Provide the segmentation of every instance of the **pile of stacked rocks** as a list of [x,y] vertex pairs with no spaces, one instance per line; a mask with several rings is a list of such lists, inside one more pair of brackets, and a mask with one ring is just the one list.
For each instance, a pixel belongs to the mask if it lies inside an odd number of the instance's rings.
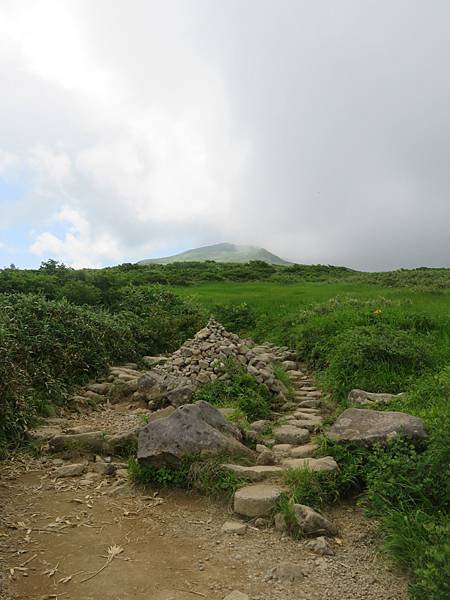
[[295,364],[291,360],[296,357],[285,347],[278,347],[268,343],[258,346],[250,340],[242,339],[237,335],[228,331],[216,320],[210,319],[206,327],[200,330],[193,338],[188,340],[162,364],[157,364],[137,381],[138,388],[134,395],[135,399],[146,401],[151,409],[155,409],[170,405],[177,407],[190,402],[193,394],[198,386],[227,376],[227,361],[233,359],[239,363],[260,383],[266,385],[272,395],[274,407],[281,406],[286,403],[286,388],[274,375],[273,362],[281,362],[286,369]]

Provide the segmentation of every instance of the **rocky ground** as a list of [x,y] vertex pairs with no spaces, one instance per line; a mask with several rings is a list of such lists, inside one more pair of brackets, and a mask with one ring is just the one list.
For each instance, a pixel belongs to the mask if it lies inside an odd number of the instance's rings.
[[[31,600],[57,598],[84,600],[116,599],[177,600],[201,598],[237,600],[396,599],[407,599],[405,578],[379,554],[373,525],[352,502],[330,508],[324,515],[335,530],[326,538],[292,540],[279,525],[277,530],[246,505],[226,504],[182,491],[137,489],[128,482],[124,461],[116,456],[100,456],[94,451],[77,456],[79,436],[95,434],[90,440],[111,450],[115,437],[141,429],[156,409],[167,405],[167,397],[178,399],[190,388],[221,375],[221,363],[230,353],[272,389],[275,397],[273,439],[261,439],[252,472],[245,473],[250,491],[259,485],[276,486],[277,469],[285,469],[287,461],[309,460],[314,451],[314,434],[322,425],[320,394],[310,376],[290,360],[288,349],[258,347],[224,335],[214,323],[212,336],[205,331],[168,360],[163,360],[149,378],[158,382],[157,391],[150,391],[148,374],[143,377],[136,364],[113,368],[107,379],[80,390],[73,404],[78,410],[50,420],[31,437],[49,450],[34,457],[25,452],[0,465],[0,559],[5,587],[0,597]],[[297,391],[289,401],[285,389],[275,381],[270,364],[274,357],[285,362]],[[204,354],[213,351],[214,357],[209,362]],[[254,424],[255,436],[262,424]],[[336,468],[328,463],[317,468]],[[64,440],[57,449],[54,440]],[[182,377],[182,385],[177,385],[176,377]],[[231,471],[240,465],[229,465]]]

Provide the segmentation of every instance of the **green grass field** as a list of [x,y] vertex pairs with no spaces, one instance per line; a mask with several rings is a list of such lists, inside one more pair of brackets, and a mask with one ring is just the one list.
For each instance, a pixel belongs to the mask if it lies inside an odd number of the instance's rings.
[[436,317],[450,314],[450,291],[434,292],[428,293],[406,288],[389,288],[366,284],[356,284],[350,281],[337,283],[311,282],[288,284],[261,281],[240,283],[224,282],[172,288],[179,295],[193,298],[209,311],[219,304],[231,304],[246,303],[257,313],[257,326],[247,333],[252,335],[259,341],[281,342],[280,322],[296,317],[301,310],[306,309],[318,303],[323,303],[335,297],[369,300],[385,299],[405,303],[405,311],[409,304],[411,311],[427,313]]

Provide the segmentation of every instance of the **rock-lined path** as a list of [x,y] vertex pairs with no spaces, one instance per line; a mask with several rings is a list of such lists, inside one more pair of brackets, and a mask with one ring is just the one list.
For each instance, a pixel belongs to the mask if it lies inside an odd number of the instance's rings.
[[[321,391],[315,386],[311,376],[307,374],[305,365],[286,360],[284,364],[293,385],[293,398],[282,407],[283,414],[272,424],[272,438],[262,440],[257,446],[259,456],[254,466],[244,466],[237,464],[226,464],[225,467],[241,478],[253,483],[239,489],[234,495],[234,511],[239,515],[251,518],[263,518],[272,512],[285,489],[282,483],[283,475],[288,469],[295,468],[299,469],[306,468],[312,471],[335,471],[339,467],[332,456],[317,458],[313,457],[319,446],[314,437],[322,431],[323,419],[321,412]],[[257,422],[252,425],[257,429],[261,426]]]
[[[338,467],[330,457],[315,459],[315,436],[322,428],[321,394],[303,365],[287,361],[286,366],[295,387],[293,399],[285,398],[282,389],[272,424],[272,438],[261,437],[254,466],[227,465],[249,483],[238,491],[230,507],[183,491],[163,490],[157,492],[135,489],[127,481],[126,465],[120,458],[100,456],[100,452],[113,449],[125,437],[143,426],[150,414],[143,404],[138,382],[143,374],[133,364],[112,368],[107,381],[92,384],[73,400],[79,412],[51,419],[33,435],[36,444],[50,442],[50,448],[67,450],[34,458],[25,453],[0,466],[0,562],[7,585],[0,597],[28,600],[59,598],[70,600],[184,600],[203,597],[213,600],[315,600],[330,599],[402,600],[407,598],[405,579],[378,555],[373,526],[354,505],[348,504],[330,508],[325,516],[336,530],[327,538],[293,540],[283,532],[283,523],[277,522],[277,528],[269,527],[266,517],[282,489],[282,472],[291,466],[330,470]],[[237,353],[249,367],[264,370],[267,381],[273,377],[260,351],[247,355]],[[104,401],[104,395],[119,381],[119,394],[112,397],[114,403],[99,403],[94,411],[88,404]],[[83,438],[92,452],[75,457]],[[254,430],[265,429],[268,423],[253,423]],[[160,403],[160,396],[154,395],[149,401]],[[213,376],[216,365],[207,364]],[[310,516],[298,514],[306,522]],[[169,393],[179,388],[170,385]]]

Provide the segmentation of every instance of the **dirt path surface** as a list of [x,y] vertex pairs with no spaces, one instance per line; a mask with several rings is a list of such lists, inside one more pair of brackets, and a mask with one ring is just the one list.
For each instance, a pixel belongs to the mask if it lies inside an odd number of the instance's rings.
[[[233,589],[247,593],[252,600],[311,599],[381,599],[400,600],[407,597],[405,580],[378,556],[371,523],[354,506],[339,506],[330,514],[339,527],[340,537],[333,542],[334,556],[316,556],[305,547],[304,543],[280,536],[275,530],[250,527],[243,536],[221,533],[221,526],[229,517],[227,506],[191,494],[175,491],[164,491],[158,494],[134,490],[131,497],[111,496],[107,490],[114,486],[103,479],[86,486],[76,479],[56,480],[52,478],[52,460],[34,460],[27,455],[1,467],[0,501],[3,507],[0,547],[3,570],[8,580],[11,598],[23,600],[61,598],[69,600],[99,600],[107,597],[116,600],[181,600],[197,598],[223,599]],[[271,569],[285,561],[300,565],[304,575],[293,582],[269,579]],[[93,575],[107,562],[108,548],[114,545],[124,549],[102,571],[87,581],[82,580]]]

